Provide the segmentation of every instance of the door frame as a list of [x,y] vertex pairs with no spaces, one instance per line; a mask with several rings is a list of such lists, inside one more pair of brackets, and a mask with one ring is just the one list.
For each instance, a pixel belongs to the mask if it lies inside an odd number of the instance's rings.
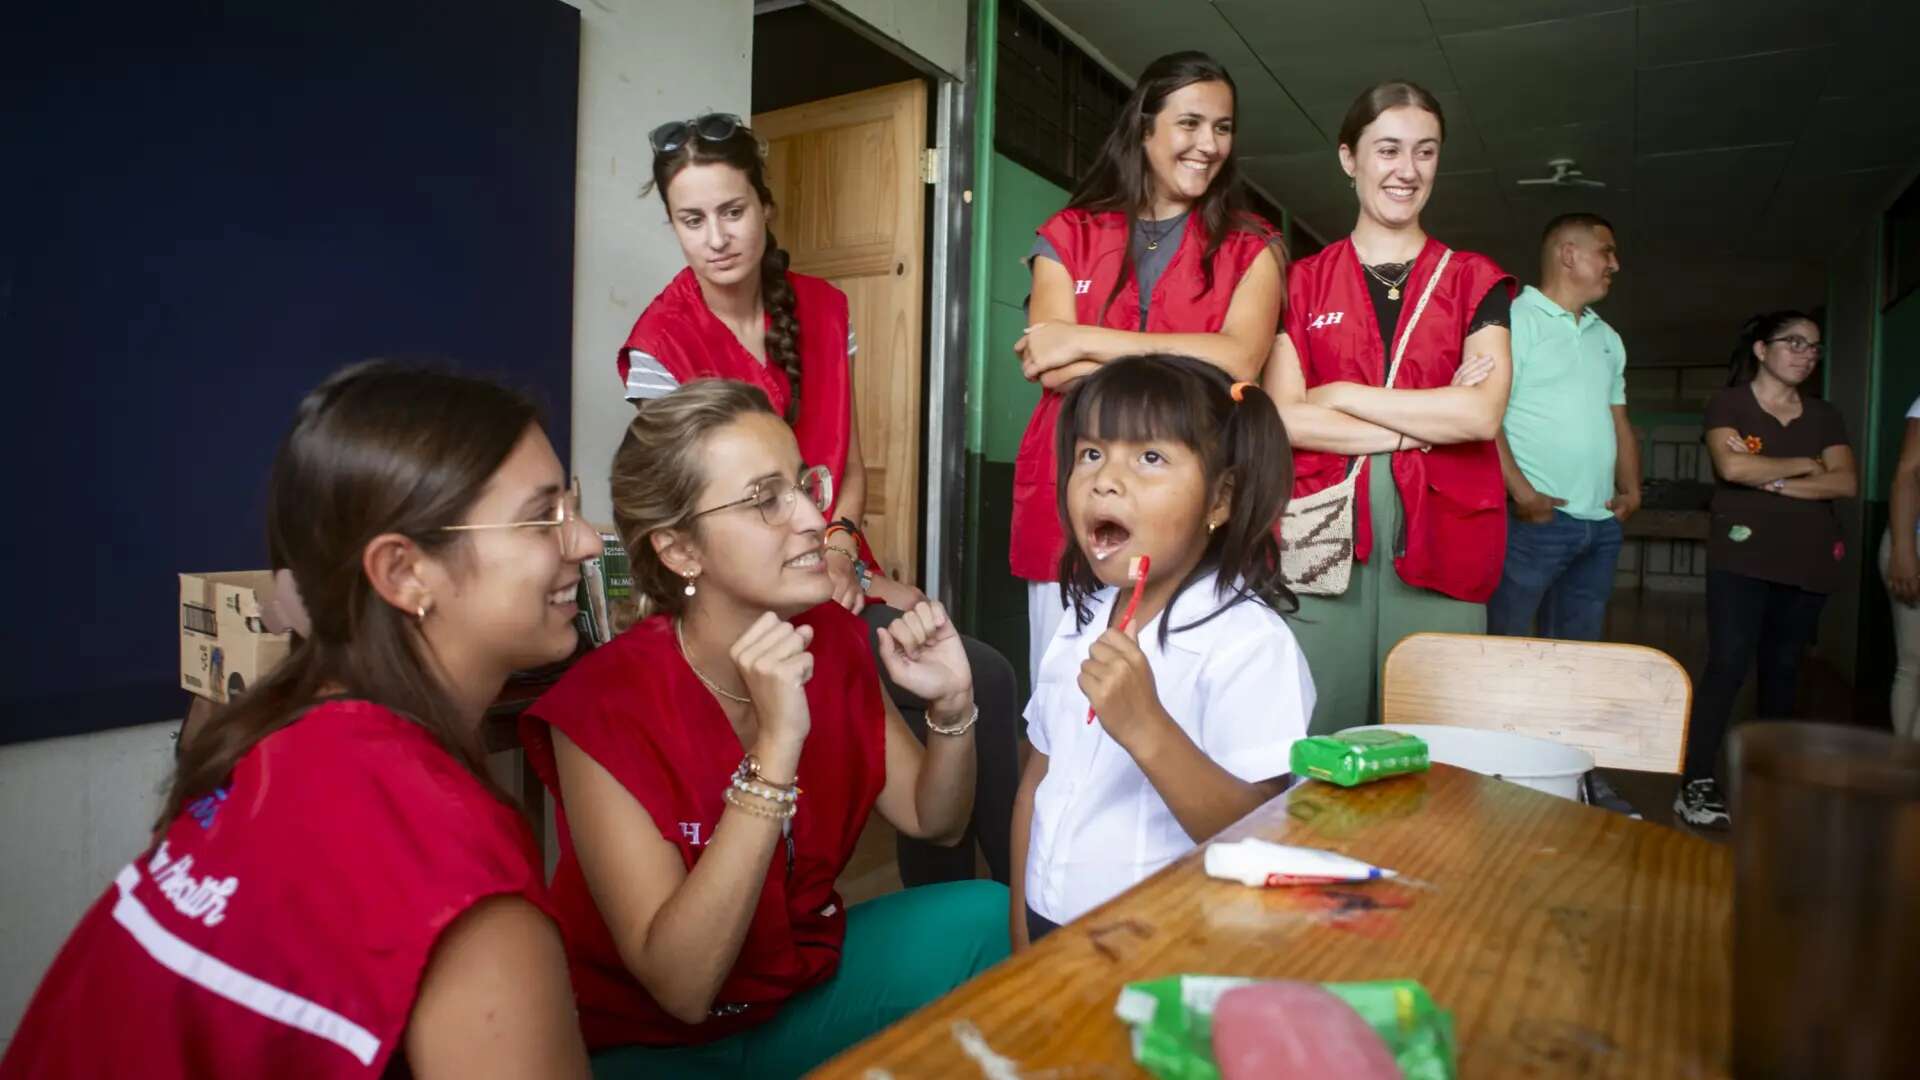
[[[974,174],[973,101],[968,82],[957,79],[903,43],[830,0],[758,0],[755,12],[805,3],[908,63],[927,80],[935,111],[927,133],[937,157],[930,183],[932,196],[926,220],[930,238],[923,255],[927,305],[923,325],[926,367],[921,385],[923,401],[920,551],[909,555],[918,560],[920,586],[927,595],[950,605],[962,566],[963,512],[965,489],[965,406],[971,290],[969,274]],[[970,80],[978,59],[976,0],[970,0],[965,73]]]

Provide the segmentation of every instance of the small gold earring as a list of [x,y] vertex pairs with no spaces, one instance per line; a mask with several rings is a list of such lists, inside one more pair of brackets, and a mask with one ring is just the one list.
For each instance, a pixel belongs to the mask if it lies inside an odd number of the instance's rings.
[[418,620],[424,621],[431,608],[431,598],[418,605],[415,613]]
[[693,571],[689,571],[685,575],[687,583],[683,591],[685,596],[689,597],[693,597],[697,591],[694,582],[697,573]]
[[1209,521],[1207,528],[1210,536],[1218,529],[1219,522]]

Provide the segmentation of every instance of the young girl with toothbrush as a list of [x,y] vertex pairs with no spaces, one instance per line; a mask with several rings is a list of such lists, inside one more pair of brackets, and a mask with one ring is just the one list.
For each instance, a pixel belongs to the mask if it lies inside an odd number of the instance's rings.
[[1110,362],[1072,386],[1060,408],[1057,445],[1059,510],[1068,541],[1059,575],[1072,606],[1043,653],[1026,713],[1031,750],[1014,808],[1011,934],[1018,948],[1119,894],[1286,788],[1290,745],[1305,734],[1315,695],[1307,665],[1282,615],[1297,605],[1282,576],[1275,530],[1292,484],[1291,451],[1274,405],[1263,391],[1190,357],[1150,354]]

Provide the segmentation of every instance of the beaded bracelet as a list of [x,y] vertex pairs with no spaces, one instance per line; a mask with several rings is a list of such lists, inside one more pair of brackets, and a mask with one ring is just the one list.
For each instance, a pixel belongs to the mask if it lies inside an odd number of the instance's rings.
[[945,736],[958,736],[966,734],[977,722],[979,718],[979,708],[976,702],[971,708],[965,719],[950,726],[942,726],[935,723],[930,713],[927,717],[926,725],[929,731]]
[[794,803],[802,792],[797,787],[790,789],[776,788],[736,775],[729,784],[729,789],[743,792],[773,803],[782,804]]
[[770,809],[751,803],[734,788],[730,787],[723,792],[723,799],[730,805],[753,815],[774,820],[786,821],[792,819],[797,811],[797,805],[787,804],[776,809]]

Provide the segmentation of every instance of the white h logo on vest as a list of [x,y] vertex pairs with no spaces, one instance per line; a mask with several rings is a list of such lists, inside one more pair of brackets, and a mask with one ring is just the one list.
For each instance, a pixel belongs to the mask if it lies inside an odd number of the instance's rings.
[[1091,280],[1076,280],[1074,283],[1074,290],[1076,295],[1086,294],[1090,292]]
[[1320,314],[1309,325],[1309,329],[1321,329],[1339,324],[1343,320],[1344,312],[1337,311]]

